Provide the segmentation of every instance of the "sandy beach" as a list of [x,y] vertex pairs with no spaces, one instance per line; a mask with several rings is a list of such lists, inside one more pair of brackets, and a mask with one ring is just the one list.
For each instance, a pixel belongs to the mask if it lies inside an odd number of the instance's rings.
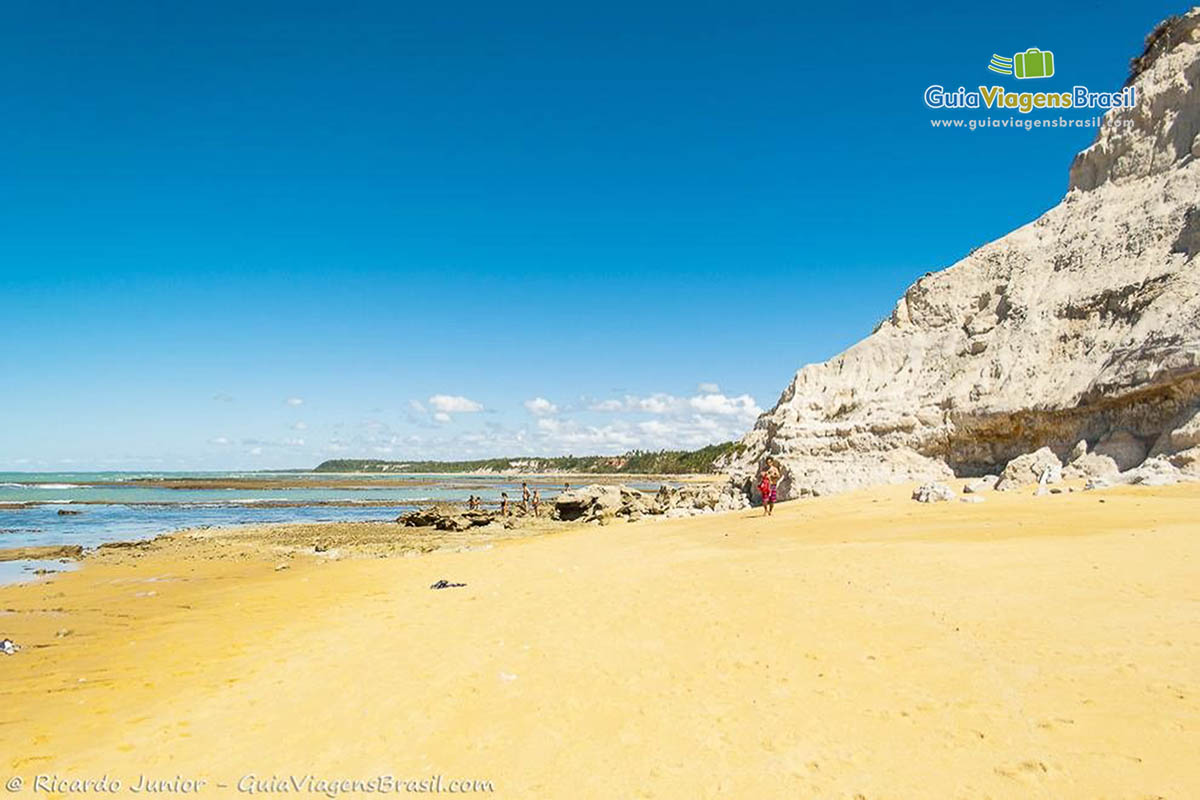
[[[495,797],[1187,798],[1200,794],[1200,584],[1200,485],[1053,494],[990,494],[986,503],[922,505],[908,499],[912,487],[890,487],[782,505],[771,520],[748,511],[686,519],[550,528],[522,538],[438,542],[433,552],[415,557],[370,557],[371,549],[306,554],[320,526],[285,535],[254,530],[164,538],[144,547],[105,548],[74,573],[0,590],[2,630],[25,648],[17,656],[1,657],[0,734],[6,770],[34,794],[34,780],[120,779],[124,790],[161,780],[177,790],[194,780],[198,795],[229,796],[291,780],[456,779],[490,781]],[[466,586],[432,591],[439,578]]]

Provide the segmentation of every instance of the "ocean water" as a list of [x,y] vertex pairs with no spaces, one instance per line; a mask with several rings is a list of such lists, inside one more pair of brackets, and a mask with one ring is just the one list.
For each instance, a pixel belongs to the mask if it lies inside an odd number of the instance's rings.
[[[426,502],[463,502],[473,493],[488,503],[498,503],[502,492],[519,501],[521,479],[508,476],[416,475],[351,475],[328,473],[257,473],[249,472],[157,473],[80,472],[76,473],[9,473],[0,473],[0,548],[40,545],[80,545],[88,549],[106,542],[145,539],[166,532],[195,527],[284,522],[387,521]],[[178,480],[237,481],[236,488],[173,488],[145,484],[145,480]],[[562,489],[562,482],[530,479],[531,487],[538,487],[547,500]],[[23,572],[28,564],[0,570],[0,583],[15,570]],[[654,491],[660,483],[634,483],[637,488]],[[295,485],[285,488],[269,488],[280,481]],[[579,476],[567,478],[577,485],[587,482]],[[340,488],[331,484],[353,483],[355,488]]]

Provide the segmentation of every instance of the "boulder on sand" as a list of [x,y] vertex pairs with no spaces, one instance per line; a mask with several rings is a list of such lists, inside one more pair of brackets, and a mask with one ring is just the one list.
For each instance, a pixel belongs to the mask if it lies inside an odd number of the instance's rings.
[[1062,463],[1048,447],[1042,447],[1036,451],[1019,456],[1011,460],[1006,466],[995,488],[1001,492],[1040,483],[1050,484],[1060,482],[1062,475]]
[[1063,469],[1063,477],[1068,478],[1098,478],[1116,475],[1120,470],[1116,461],[1109,455],[1088,451],[1086,440],[1080,440],[1072,450],[1068,465]]
[[999,480],[999,476],[993,475],[986,475],[975,479],[964,485],[963,492],[967,494],[974,494],[995,489],[996,485]]
[[672,516],[684,516],[706,513],[736,510],[750,507],[746,494],[732,484],[722,486],[713,484],[688,484],[676,487],[662,486],[654,498],[654,505],[657,510],[651,513],[666,513],[677,512]]
[[630,494],[631,502],[634,494],[641,496],[641,493],[620,486],[593,484],[561,493],[554,500],[554,516],[561,521],[593,520],[608,516],[615,516],[621,509],[625,501],[623,489]]
[[1063,476],[1067,478],[1091,478],[1113,476],[1120,472],[1118,465],[1110,456],[1093,453],[1089,453],[1071,462],[1063,471]]
[[663,485],[653,497],[627,486],[591,485],[563,493],[554,499],[555,515],[558,520],[602,521],[612,517],[639,518],[643,515],[664,515],[675,517],[742,509],[750,505],[745,495],[733,485],[699,484],[687,484],[679,486]]
[[1119,477],[1121,482],[1132,485],[1157,486],[1164,486],[1173,485],[1189,478],[1165,458],[1161,456],[1147,459],[1134,469],[1123,472]]
[[918,487],[912,494],[912,499],[922,503],[941,502],[954,500],[957,496],[951,488],[943,483],[935,482],[928,482]]

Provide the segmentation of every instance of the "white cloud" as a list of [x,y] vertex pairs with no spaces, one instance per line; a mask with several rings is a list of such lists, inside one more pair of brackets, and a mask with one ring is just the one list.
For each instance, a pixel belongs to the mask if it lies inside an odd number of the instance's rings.
[[302,421],[298,421],[290,427],[294,430],[301,431],[308,430],[308,425]]
[[294,407],[302,405],[305,401],[301,398],[297,397],[290,397],[285,400],[286,404]]
[[262,454],[263,451],[261,447],[253,447],[248,451],[250,455],[258,456]]
[[282,440],[281,444],[286,447],[303,447],[306,441],[302,438],[286,438]]
[[726,416],[738,416],[753,419],[758,417],[763,412],[753,397],[747,394],[731,397],[718,393],[710,393],[696,396],[689,399],[689,404],[691,408],[701,413],[714,414]]
[[611,399],[589,405],[589,410],[599,412],[640,412],[656,414],[662,414],[678,410],[683,407],[683,403],[680,399],[664,393],[658,393],[644,397],[633,395],[625,395],[621,400]]
[[459,413],[474,413],[484,410],[482,405],[463,396],[458,396],[439,394],[428,398],[429,405],[437,412],[442,414]]
[[524,406],[529,412],[535,416],[541,417],[556,414],[559,408],[553,403],[542,397],[538,396],[524,402]]
[[[732,396],[721,393],[716,383],[700,383],[697,395],[681,397],[662,392],[643,396],[630,394],[589,404],[588,411],[614,416],[612,429],[634,439],[638,448],[659,449],[692,449],[717,442],[740,438],[763,411],[750,394]],[[554,432],[543,430],[548,437]]]
[[227,437],[223,436],[219,436],[209,440],[209,444],[222,445],[222,446],[231,444],[231,440]]
[[658,414],[668,413],[677,408],[680,401],[676,398],[670,395],[662,393],[643,398],[635,398],[634,403],[635,409],[649,413]]
[[674,428],[670,425],[659,420],[651,420],[637,424],[637,428],[645,434],[656,437],[665,437],[669,436],[674,432]]
[[438,411],[433,416],[434,420],[440,423],[447,423],[451,421],[450,414],[443,412]]
[[625,451],[638,446],[638,437],[624,421],[602,426],[582,425],[573,421],[563,421],[549,417],[537,420],[538,432],[542,447],[553,453],[573,451],[581,454],[585,452],[601,454]]
[[[611,399],[591,404],[588,410],[605,413],[636,412],[658,415],[679,415],[695,412],[753,419],[763,412],[753,397],[747,394],[728,396],[715,391],[696,395],[689,398],[682,398],[664,393],[657,393],[647,396],[627,395],[620,400]],[[711,387],[715,384],[704,384]]]

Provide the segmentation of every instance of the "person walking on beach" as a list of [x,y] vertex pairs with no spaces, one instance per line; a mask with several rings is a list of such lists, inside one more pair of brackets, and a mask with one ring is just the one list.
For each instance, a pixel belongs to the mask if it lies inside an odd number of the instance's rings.
[[782,474],[774,459],[769,458],[762,471],[758,487],[761,496],[764,509],[764,516],[772,516],[774,506],[777,500],[777,492],[778,482]]
[[534,488],[532,495],[532,504],[533,512],[535,517],[539,516],[539,510],[541,498],[540,495],[540,490]]
[[501,497],[500,512],[501,516],[507,516],[509,508],[509,501],[508,497],[507,492],[502,492]]
[[522,482],[522,512],[528,512],[531,495],[527,482]]
[[771,513],[771,503],[772,487],[768,471],[765,467],[760,474],[760,480],[757,487],[760,494],[764,511],[764,516],[769,516]]

